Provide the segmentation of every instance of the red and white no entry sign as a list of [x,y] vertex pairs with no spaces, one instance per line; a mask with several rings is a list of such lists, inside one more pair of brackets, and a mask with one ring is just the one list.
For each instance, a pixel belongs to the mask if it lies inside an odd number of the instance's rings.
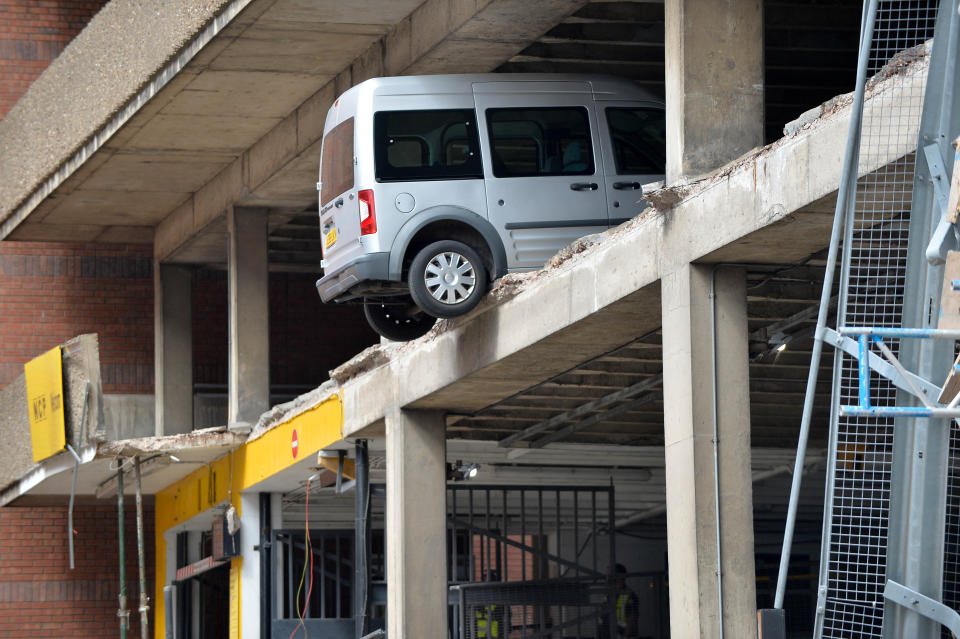
[[291,447],[292,453],[293,458],[296,459],[298,455],[298,431],[294,428],[292,435]]

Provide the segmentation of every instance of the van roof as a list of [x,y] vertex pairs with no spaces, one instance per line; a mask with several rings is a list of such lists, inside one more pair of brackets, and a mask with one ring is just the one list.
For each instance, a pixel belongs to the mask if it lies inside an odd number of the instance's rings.
[[645,101],[663,105],[663,100],[653,93],[630,80],[615,76],[583,74],[513,73],[484,73],[478,74],[432,75],[381,77],[369,79],[351,88],[340,97],[356,92],[366,94],[373,93],[399,95],[442,94],[468,94],[473,92],[472,84],[476,83],[497,82],[588,82],[592,84],[594,94],[606,94],[607,99],[613,99]]

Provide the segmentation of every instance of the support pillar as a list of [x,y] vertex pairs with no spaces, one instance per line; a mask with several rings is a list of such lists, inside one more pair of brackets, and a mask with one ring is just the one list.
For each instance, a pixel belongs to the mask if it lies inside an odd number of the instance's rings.
[[228,212],[228,297],[229,337],[228,424],[232,427],[249,428],[269,407],[269,320],[267,238],[267,219],[266,210],[231,208]]
[[667,138],[667,184],[674,184],[684,177],[694,177],[710,172],[764,142],[763,67],[763,16],[761,0],[667,0],[665,7],[665,82]]
[[446,486],[445,423],[442,413],[434,411],[412,411],[398,410],[386,416],[386,540],[388,615],[388,637],[395,639],[444,636],[447,626],[446,527]]
[[[750,433],[748,354],[745,277],[743,270],[687,264],[662,279],[665,459],[671,636],[689,639],[748,639],[757,637]],[[711,305],[711,281],[715,277],[715,310]],[[716,417],[717,448],[713,448]],[[721,579],[717,577],[718,553]]]
[[189,267],[155,262],[154,267],[154,304],[155,326],[154,334],[155,386],[155,435],[160,436],[191,432],[193,425],[192,297],[192,273]]

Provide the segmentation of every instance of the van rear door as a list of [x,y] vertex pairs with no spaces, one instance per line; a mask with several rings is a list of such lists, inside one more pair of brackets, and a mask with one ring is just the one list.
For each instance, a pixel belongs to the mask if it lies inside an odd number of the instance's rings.
[[474,82],[473,89],[479,118],[489,219],[500,234],[507,253],[508,267],[512,269],[538,268],[560,249],[578,237],[606,229],[608,217],[597,122],[590,83],[583,82],[512,82]]
[[356,197],[354,163],[354,118],[350,117],[328,130],[323,139],[321,155],[319,204],[321,237],[323,242],[323,255],[328,272],[347,262],[363,251],[360,241],[360,216]]
[[596,103],[603,140],[603,159],[610,224],[614,226],[640,214],[647,206],[640,186],[665,179],[665,113],[663,108],[657,104],[639,105],[635,102],[624,102],[604,101]]

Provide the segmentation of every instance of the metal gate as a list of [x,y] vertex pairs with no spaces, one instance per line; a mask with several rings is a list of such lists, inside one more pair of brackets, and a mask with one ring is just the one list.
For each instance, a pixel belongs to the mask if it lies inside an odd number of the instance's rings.
[[448,486],[449,576],[454,606],[450,620],[457,625],[452,635],[466,639],[565,637],[602,637],[616,624],[615,609],[616,594],[610,570],[616,565],[615,535],[609,526],[614,520],[614,487],[526,486],[481,486],[465,483]]

